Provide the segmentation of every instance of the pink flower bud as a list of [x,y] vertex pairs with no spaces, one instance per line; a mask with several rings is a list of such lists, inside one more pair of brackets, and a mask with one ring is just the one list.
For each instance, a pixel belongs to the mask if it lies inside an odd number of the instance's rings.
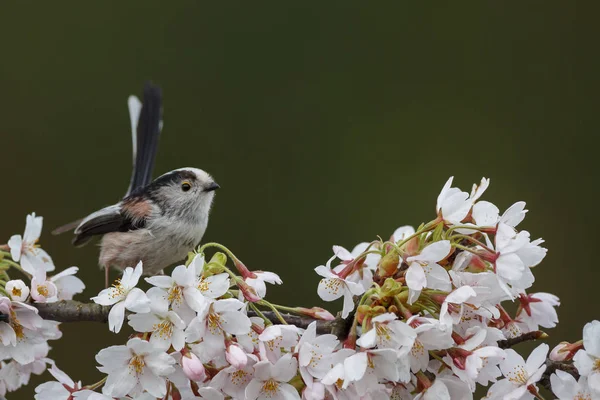
[[234,264],[236,268],[240,274],[244,279],[250,278],[254,278],[254,280],[257,276],[244,265],[240,260],[236,259],[234,259]]
[[226,358],[227,362],[233,366],[237,369],[241,369],[245,367],[247,363],[248,358],[245,352],[241,349],[239,345],[233,343],[227,347]]
[[202,363],[195,354],[191,352],[187,352],[181,359],[182,367],[184,373],[190,380],[195,381],[203,381],[206,377],[206,372],[204,367]]
[[553,348],[549,356],[549,358],[553,361],[564,361],[566,360],[569,353],[566,349],[569,343],[567,342],[562,342]]
[[305,315],[310,316],[316,319],[324,320],[329,321],[336,319],[330,312],[320,307],[313,307],[309,309],[301,307],[297,307],[295,310],[299,313]]
[[579,350],[583,348],[583,341],[581,340],[574,343],[563,341],[553,348],[549,356],[552,361],[568,361],[572,360],[574,356]]
[[238,287],[241,291],[244,297],[247,301],[253,302],[257,302],[261,300],[260,295],[259,297],[256,291],[256,290],[249,285],[244,281],[238,278],[236,283]]

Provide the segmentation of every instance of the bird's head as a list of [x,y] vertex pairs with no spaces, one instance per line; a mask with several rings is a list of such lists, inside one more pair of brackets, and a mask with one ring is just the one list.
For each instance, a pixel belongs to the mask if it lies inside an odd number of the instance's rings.
[[205,213],[208,214],[216,190],[220,187],[208,173],[200,169],[187,167],[171,171],[158,177],[147,186],[144,191],[162,210],[164,214],[193,219],[200,216]]

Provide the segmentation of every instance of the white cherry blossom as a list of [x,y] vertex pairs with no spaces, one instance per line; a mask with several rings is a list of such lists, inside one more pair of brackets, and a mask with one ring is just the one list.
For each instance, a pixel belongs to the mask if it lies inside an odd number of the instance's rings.
[[135,396],[141,394],[143,389],[155,397],[164,397],[166,393],[166,384],[165,377],[173,372],[175,360],[169,355],[151,345],[150,343],[139,338],[133,338],[128,341],[126,346],[112,346],[102,350],[96,355],[96,360],[101,366],[97,368],[108,376],[102,392],[113,397],[123,397],[127,395]]
[[9,316],[9,322],[0,321],[0,343],[4,346],[0,346],[0,359],[13,359],[23,365],[31,363],[36,360],[36,345],[44,343],[51,337],[45,339],[42,328],[45,322],[38,314],[38,310],[35,308],[26,304],[18,302],[12,302],[6,297],[0,297],[0,314]]
[[396,229],[392,235],[391,240],[396,243],[406,239],[414,234],[415,234],[415,229],[411,226],[406,225],[400,227]]
[[186,336],[186,342],[193,343],[202,340],[201,342],[192,346],[194,353],[204,362],[210,361],[217,356],[225,356],[225,335],[240,335],[247,334],[251,328],[251,321],[243,311],[245,304],[236,299],[222,299],[206,305],[203,311],[198,314],[187,327],[185,332]]
[[274,363],[282,356],[283,352],[287,352],[297,345],[299,340],[299,331],[297,327],[293,325],[282,325],[278,324],[269,326],[259,335],[259,352],[263,360],[267,359]]
[[46,271],[43,267],[38,265],[34,267],[33,276],[31,282],[31,292],[30,292],[32,299],[39,303],[49,303],[58,301],[58,290],[55,284],[51,281],[47,280]]
[[171,276],[153,276],[144,279],[148,282],[164,291],[164,295],[172,309],[187,323],[193,319],[197,312],[200,312],[208,301],[220,297],[229,289],[230,282],[228,274],[218,274],[204,278],[200,276],[203,272],[204,258],[203,254],[197,254],[189,265],[190,266],[180,265],[174,268]]
[[252,380],[254,376],[254,366],[257,361],[255,357],[249,356],[248,361],[245,367],[238,369],[234,366],[230,366],[223,369],[211,380],[211,385],[222,390],[226,394],[234,399],[244,399],[246,388]]
[[448,256],[451,250],[451,246],[449,240],[442,240],[428,245],[423,249],[419,255],[408,257],[409,268],[406,272],[406,283],[410,290],[409,295],[409,304],[414,303],[420,295],[422,289],[426,287],[446,291],[450,291],[452,287],[448,273],[449,272],[437,263]]
[[558,398],[558,400],[590,400],[594,399],[593,395],[588,384],[588,378],[585,376],[580,376],[578,381],[570,374],[561,370],[555,370],[557,371],[550,376],[552,391]]
[[539,325],[545,328],[554,328],[558,322],[558,317],[555,307],[560,306],[560,301],[558,297],[550,293],[538,292],[540,293],[531,294],[526,296],[524,295],[519,298],[521,304],[520,311],[515,318],[525,325],[529,331],[534,331],[539,329]]
[[450,365],[455,375],[470,386],[472,392],[475,390],[475,385],[479,378],[482,369],[486,367],[491,370],[495,369],[497,373],[492,372],[494,378],[500,376],[500,370],[496,367],[506,356],[504,351],[496,346],[483,346],[487,332],[484,328],[474,327],[467,332],[468,337],[466,341],[453,348],[448,350],[448,355],[444,357],[445,364]]
[[453,181],[453,177],[450,177],[444,186],[437,199],[436,210],[438,214],[446,221],[451,224],[459,224],[467,215],[472,205],[472,203],[469,198],[469,194],[451,186]]
[[57,290],[57,294],[56,295],[58,300],[72,300],[75,294],[81,293],[85,288],[85,284],[77,277],[75,275],[78,271],[78,267],[73,267],[68,268],[53,276],[49,279],[55,286]]
[[[373,271],[375,271],[381,258],[381,254],[371,253],[364,257],[362,267],[348,275],[346,279],[353,282],[358,283],[366,290],[370,287],[373,281]],[[336,257],[340,259],[342,263],[333,269],[335,273],[340,273],[348,264],[354,260],[369,248],[370,243],[364,242],[355,246],[351,252],[341,246],[333,246],[333,251]]]
[[260,361],[254,365],[254,377],[245,389],[245,396],[247,400],[266,399],[284,400],[301,399],[294,387],[288,383],[295,375],[297,371],[297,362],[290,352],[282,357],[274,364],[268,361]]
[[125,309],[138,313],[146,313],[150,311],[150,301],[145,293],[140,289],[136,287],[143,271],[141,260],[134,269],[130,267],[126,268],[121,279],[116,281],[114,285],[101,291],[98,296],[91,298],[95,303],[107,306],[112,306],[109,313],[109,329],[117,334],[122,326],[125,315]]
[[76,383],[65,373],[53,364],[52,364],[48,371],[56,380],[56,381],[45,382],[35,388],[36,395],[34,396],[35,400],[67,400],[71,399],[72,393],[78,391],[82,388],[81,382]]
[[330,264],[336,256],[334,256],[330,259],[329,259],[325,266],[322,265],[315,268],[315,270],[322,278],[318,286],[318,295],[325,301],[333,301],[338,299],[343,296],[344,297],[343,304],[342,317],[346,318],[354,308],[353,296],[362,294],[366,291],[363,286],[350,280],[341,278],[331,270]]
[[16,280],[11,280],[6,283],[5,290],[10,296],[13,301],[23,302],[26,301],[30,293],[29,288],[22,280],[18,279]]
[[473,395],[468,385],[452,375],[445,375],[443,376],[438,376],[433,383],[433,385],[414,397],[414,400],[452,400],[456,399],[473,400]]
[[[458,288],[447,295],[441,307],[440,312],[439,321],[444,325],[450,329],[453,325],[459,323],[462,317],[464,304],[474,297],[476,297],[476,292],[469,286],[463,286]],[[449,309],[451,304],[458,306],[458,312],[456,313]]]
[[253,271],[254,277],[249,277],[245,278],[245,282],[256,291],[257,295],[263,299],[266,295],[266,287],[265,282],[272,284],[280,285],[283,283],[280,277],[276,274],[272,272],[264,271]]
[[331,360],[334,351],[340,343],[335,335],[330,334],[320,335],[318,337],[316,333],[317,323],[313,321],[307,328],[300,339],[294,351],[298,353],[299,369],[304,381],[309,386],[313,386],[314,378],[322,379],[331,368]]
[[583,339],[584,349],[578,351],[573,358],[575,366],[582,377],[583,376],[587,377],[590,389],[598,396],[600,396],[600,321],[596,320],[585,324],[583,331]]
[[146,313],[135,313],[128,316],[130,326],[138,332],[147,332],[152,334],[150,338],[150,343],[158,349],[168,350],[172,345],[175,351],[179,351],[185,346],[185,333],[184,335],[185,323],[174,311],[169,311],[169,307],[167,299],[163,295],[163,291],[158,288],[153,288],[148,291],[147,295],[150,301],[150,312]]
[[531,242],[529,232],[523,231],[516,233],[514,229],[506,224],[500,222],[495,239],[495,249],[498,256],[495,261],[495,269],[501,288],[513,299],[516,295],[522,293],[533,284],[534,278],[530,268],[536,266],[545,257],[547,250],[539,245],[544,241],[540,239]]
[[46,252],[37,245],[37,243],[41,234],[43,219],[42,217],[36,217],[35,212],[27,216],[25,231],[23,235],[14,235],[9,239],[8,244],[13,260],[21,263],[22,268],[32,276],[38,267],[47,271],[53,271],[55,268],[51,258]]
[[442,326],[438,320],[431,318],[426,318],[417,316],[413,316],[406,322],[413,327],[417,336],[409,353],[410,366],[413,373],[426,370],[429,363],[429,350],[443,350],[452,346],[454,342],[451,336],[451,331]]
[[390,348],[398,350],[402,348],[411,349],[417,336],[417,334],[414,329],[404,322],[398,320],[396,315],[392,313],[386,313],[374,317],[371,321],[373,327],[365,333],[357,340],[357,344],[364,348],[372,348],[376,346],[379,348]]
[[488,398],[493,399],[510,399],[515,400],[532,398],[528,391],[528,387],[537,383],[541,378],[546,368],[545,364],[546,358],[549,348],[548,344],[542,344],[532,351],[526,362],[518,353],[511,349],[505,350],[506,357],[500,364],[500,368],[505,379],[500,380],[490,387],[488,394]]

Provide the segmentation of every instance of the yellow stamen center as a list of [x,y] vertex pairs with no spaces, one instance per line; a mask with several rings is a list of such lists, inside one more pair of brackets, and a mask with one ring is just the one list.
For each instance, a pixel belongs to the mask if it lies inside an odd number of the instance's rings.
[[584,393],[578,392],[574,398],[572,399],[577,400],[593,400],[591,396],[592,395],[588,393]]
[[200,291],[203,292],[203,293],[208,291],[210,287],[210,285],[208,281],[206,279],[202,278],[201,278],[197,286]]
[[22,290],[20,288],[14,287],[13,288],[11,292],[13,297],[20,297],[22,294]]
[[238,370],[234,372],[233,372],[230,377],[232,383],[237,386],[241,386],[249,381],[248,377],[248,373],[247,373],[243,370]]
[[166,320],[165,320],[158,324],[155,324],[152,329],[153,329],[154,333],[155,334],[162,338],[169,338],[172,336],[173,330],[173,325],[170,321]]
[[278,391],[279,387],[279,382],[278,382],[273,379],[268,379],[270,380],[265,381],[263,385],[263,392],[265,393],[266,397],[271,397],[275,395]]
[[411,350],[411,354],[415,357],[422,356],[424,353],[425,352],[423,344],[418,340],[415,340],[414,344]]
[[526,384],[528,378],[528,374],[522,366],[517,366],[513,371],[509,372],[506,376],[510,382],[520,385],[522,385]]
[[211,333],[215,334],[219,334],[222,330],[220,325],[221,321],[220,315],[216,313],[212,312],[209,312],[207,320],[207,326]]
[[168,299],[169,303],[174,304],[180,304],[183,296],[182,289],[180,286],[173,286],[169,291],[168,295]]
[[384,324],[376,323],[375,325],[377,336],[380,342],[385,343],[391,341],[392,333],[391,335],[391,330]]
[[333,294],[337,294],[343,284],[343,280],[339,279],[323,279],[322,282],[324,282],[326,288],[329,292]]
[[125,289],[122,285],[120,279],[117,279],[113,284],[111,288],[112,289],[110,292],[109,297],[112,298],[122,297],[125,293]]
[[41,285],[37,287],[37,290],[39,294],[45,297],[47,297],[49,293],[48,289],[46,285]]
[[142,373],[143,370],[145,366],[145,362],[143,357],[139,356],[134,356],[130,361],[129,365],[130,373],[134,373],[138,374]]

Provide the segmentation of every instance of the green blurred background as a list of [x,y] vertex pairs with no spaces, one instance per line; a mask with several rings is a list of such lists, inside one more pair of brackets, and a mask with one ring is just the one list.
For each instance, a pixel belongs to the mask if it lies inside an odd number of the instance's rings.
[[[156,166],[156,175],[185,165],[207,169],[221,183],[205,240],[226,243],[251,268],[277,271],[284,280],[284,287],[269,287],[269,297],[276,302],[310,305],[321,304],[315,292],[319,278],[312,269],[329,258],[333,243],[348,247],[380,235],[386,237],[398,226],[434,219],[436,196],[450,174],[465,191],[484,175],[493,181],[485,197],[503,209],[522,199],[531,211],[521,227],[547,240],[548,257],[535,271],[535,290],[556,293],[561,299],[559,327],[551,331],[550,344],[580,339],[583,323],[599,316],[597,294],[600,273],[594,257],[598,239],[592,233],[600,224],[598,213],[597,95],[598,91],[597,11],[581,2],[438,2],[431,6],[410,3],[314,2],[153,2],[24,2],[2,2],[0,12],[0,139],[3,180],[0,238],[23,232],[26,213],[34,211],[45,217],[42,246],[50,252],[59,270],[75,264],[88,287],[79,300],[86,300],[103,288],[103,274],[97,269],[97,246],[72,249],[69,236],[52,237],[49,230],[119,200],[129,183],[131,146],[126,98],[132,93],[140,94],[144,80],[151,79],[163,87],[165,124]],[[63,324],[64,339],[54,342],[51,357],[74,378],[90,384],[100,378],[93,357],[103,346],[124,343],[128,329],[116,337],[100,324]],[[34,385],[8,398],[31,398]]]

